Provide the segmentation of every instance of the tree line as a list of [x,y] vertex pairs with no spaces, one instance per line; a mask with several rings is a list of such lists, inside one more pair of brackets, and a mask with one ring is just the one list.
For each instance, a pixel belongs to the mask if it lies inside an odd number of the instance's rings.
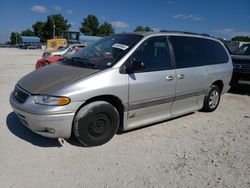
[[[38,21],[32,25],[32,29],[27,29],[19,33],[15,32],[12,32],[10,38],[11,43],[14,44],[19,43],[18,39],[19,41],[20,36],[36,36],[40,38],[41,42],[45,42],[53,37],[53,33],[56,36],[63,37],[64,33],[71,27],[71,24],[60,14],[53,14],[55,15],[51,15],[47,16],[47,20],[45,22],[39,21]],[[101,24],[98,19],[95,15],[88,15],[87,17],[83,18],[83,20],[79,29],[79,31],[88,36],[101,36],[101,37],[110,35],[110,34],[114,33],[114,29],[112,25],[112,24],[109,23],[105,21],[105,22]],[[139,25],[135,28],[134,32],[140,32],[144,31],[148,32],[153,31],[153,29],[149,27],[144,27]],[[235,37],[230,40],[237,41],[241,41],[250,42],[250,37],[238,36]],[[55,27],[55,33],[52,32]]]
[[[45,22],[39,21],[38,21],[32,25],[32,29],[27,29],[19,33],[15,32],[12,32],[10,38],[11,43],[14,44],[19,43],[19,40],[20,36],[36,36],[40,38],[41,42],[45,42],[53,37],[53,30],[55,27],[55,36],[63,37],[63,36],[65,32],[66,31],[70,29],[71,25],[61,14],[53,14],[55,15],[51,15],[47,16],[47,20]],[[107,36],[115,32],[113,26],[109,23],[105,21],[105,22],[101,24],[98,19],[95,15],[88,15],[85,19],[84,17],[79,30],[79,31],[88,36],[101,36],[99,37]],[[137,26],[134,31],[151,31],[153,30],[149,27]]]
[[246,42],[250,42],[250,37],[246,36],[236,36],[234,37],[230,40],[235,41],[239,41]]

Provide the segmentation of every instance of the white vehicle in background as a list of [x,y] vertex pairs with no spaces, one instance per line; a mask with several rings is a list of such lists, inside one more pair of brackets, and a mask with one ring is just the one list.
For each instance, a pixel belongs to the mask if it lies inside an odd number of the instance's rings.
[[86,44],[71,44],[73,45],[68,45],[64,47],[59,47],[57,51],[48,52],[44,52],[42,56],[42,58],[47,58],[53,56],[61,56],[67,52],[73,50],[75,48],[81,48],[86,47]]

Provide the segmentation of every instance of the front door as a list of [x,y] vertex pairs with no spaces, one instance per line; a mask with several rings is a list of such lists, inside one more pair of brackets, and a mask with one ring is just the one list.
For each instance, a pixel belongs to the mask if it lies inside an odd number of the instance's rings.
[[175,78],[175,71],[171,63],[170,55],[168,46],[167,41],[165,36],[159,36],[155,37],[152,37],[144,41],[140,46],[133,54],[130,59],[130,61],[135,62],[141,62],[145,68],[139,72],[136,72],[129,75],[129,95],[128,118],[128,127],[131,128],[163,120],[171,117],[171,107],[175,94],[176,79]]

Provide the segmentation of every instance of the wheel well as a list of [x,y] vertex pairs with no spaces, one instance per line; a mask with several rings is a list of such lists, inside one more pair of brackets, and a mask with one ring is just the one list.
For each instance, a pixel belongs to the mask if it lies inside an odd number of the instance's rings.
[[117,110],[119,114],[120,120],[120,127],[118,128],[122,128],[123,126],[124,109],[124,107],[121,100],[117,97],[112,95],[101,95],[103,96],[98,96],[88,99],[79,109],[86,105],[95,101],[104,101],[109,103],[113,105]]
[[218,80],[212,83],[214,84],[211,85],[215,85],[219,87],[220,91],[222,91],[224,86],[223,82],[220,80]]

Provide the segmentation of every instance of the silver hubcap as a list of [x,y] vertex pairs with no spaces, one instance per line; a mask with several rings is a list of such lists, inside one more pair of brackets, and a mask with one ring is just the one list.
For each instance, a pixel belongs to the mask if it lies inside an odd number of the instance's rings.
[[214,90],[210,95],[209,100],[209,107],[211,108],[215,108],[217,105],[219,101],[219,95],[218,91]]

